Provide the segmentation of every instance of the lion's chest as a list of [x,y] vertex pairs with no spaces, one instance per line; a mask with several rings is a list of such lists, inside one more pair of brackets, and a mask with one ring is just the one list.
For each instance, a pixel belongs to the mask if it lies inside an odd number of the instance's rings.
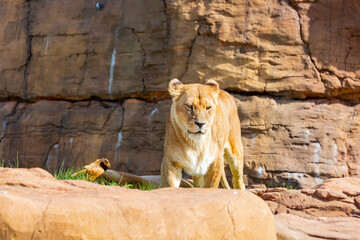
[[210,148],[207,148],[202,151],[192,150],[188,150],[186,153],[186,160],[184,164],[184,169],[188,174],[192,176],[205,175],[207,172],[209,167],[213,162],[215,160],[215,156],[211,152]]

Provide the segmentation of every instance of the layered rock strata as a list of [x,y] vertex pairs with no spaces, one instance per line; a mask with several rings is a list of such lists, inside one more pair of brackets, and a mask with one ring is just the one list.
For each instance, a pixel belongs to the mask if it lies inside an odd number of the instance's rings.
[[314,1],[292,0],[251,1],[245,0],[223,1],[189,1],[185,0],[145,1],[106,1],[103,10],[96,12],[95,1],[46,1],[4,0],[0,5],[0,158],[14,162],[18,161],[21,166],[37,166],[49,169],[58,168],[64,161],[64,166],[84,165],[102,157],[108,157],[117,170],[140,174],[159,174],[165,123],[169,103],[166,91],[169,80],[176,77],[187,83],[215,79],[222,88],[228,90],[238,98],[239,114],[241,118],[246,161],[247,185],[286,185],[306,187],[330,177],[352,176],[359,173],[359,128],[360,67],[358,59],[360,53],[359,0]]
[[359,215],[360,217],[360,178],[354,178],[331,179],[315,187],[301,190],[290,190],[282,188],[262,190],[250,190],[266,201],[275,215],[278,239],[312,239],[356,239],[360,233],[358,226],[360,223]]

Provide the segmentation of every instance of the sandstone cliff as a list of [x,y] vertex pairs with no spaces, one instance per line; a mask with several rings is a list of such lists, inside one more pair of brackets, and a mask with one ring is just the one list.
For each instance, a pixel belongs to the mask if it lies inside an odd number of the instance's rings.
[[63,161],[65,166],[86,164],[100,157],[108,157],[116,169],[137,174],[159,174],[165,122],[170,104],[166,91],[169,80],[176,77],[187,83],[213,79],[237,98],[245,148],[245,168],[247,184],[306,186],[321,182],[324,178],[350,176],[360,173],[360,103],[360,65],[358,57],[360,53],[360,2],[356,0],[341,1],[287,0],[253,1],[245,0],[217,1],[163,0],[104,1],[104,9],[96,12],[95,1],[50,1],[0,0],[0,157],[13,162],[19,160],[21,166],[37,166],[49,169],[58,168]]

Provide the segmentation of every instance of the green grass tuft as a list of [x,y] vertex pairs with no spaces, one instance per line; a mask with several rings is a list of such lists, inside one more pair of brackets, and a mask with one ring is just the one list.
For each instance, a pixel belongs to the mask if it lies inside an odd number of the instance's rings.
[[153,190],[157,188],[153,183],[146,184],[143,182],[144,183],[138,184],[137,189],[145,191]]
[[[88,176],[85,172],[75,175],[77,176],[72,176],[72,174],[78,171],[78,169],[74,169],[74,167],[73,167],[66,169],[64,167],[64,162],[63,162],[58,170],[56,170],[51,174],[58,180],[83,180],[91,182],[89,175]],[[93,182],[101,185],[114,186],[119,186],[123,188],[130,189],[137,189],[145,191],[152,190],[156,189],[157,187],[153,184],[151,183],[147,185],[148,184],[143,183],[134,185],[132,184],[127,184],[120,186],[117,182],[113,181],[109,181],[104,178],[100,177]],[[7,165],[11,168],[19,168],[19,162],[17,159],[14,163],[14,164],[10,161],[6,162],[4,158],[2,158],[0,162],[0,167],[5,167],[5,165]]]
[[[62,164],[59,170],[55,171],[53,174],[56,179],[61,180],[80,180],[91,181],[89,175],[88,175],[84,172],[79,174],[75,176],[72,176],[73,173],[79,171],[77,170],[76,170],[72,167],[68,169],[64,169],[63,164]],[[122,186],[120,186],[117,182],[113,181],[106,180],[105,178],[99,177],[93,182],[101,185],[114,186],[119,186],[123,188],[130,189],[137,189],[145,191],[152,190],[156,189],[157,187],[153,184],[151,183],[147,185],[148,184],[143,183],[134,185],[132,184],[126,184]]]

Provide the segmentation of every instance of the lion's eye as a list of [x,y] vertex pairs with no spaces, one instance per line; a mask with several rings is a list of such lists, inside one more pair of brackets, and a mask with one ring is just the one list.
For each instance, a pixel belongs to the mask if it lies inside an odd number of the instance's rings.
[[207,107],[206,108],[207,112],[208,111],[213,107],[209,106]]
[[193,109],[193,106],[188,104],[186,104],[186,107],[191,110]]

